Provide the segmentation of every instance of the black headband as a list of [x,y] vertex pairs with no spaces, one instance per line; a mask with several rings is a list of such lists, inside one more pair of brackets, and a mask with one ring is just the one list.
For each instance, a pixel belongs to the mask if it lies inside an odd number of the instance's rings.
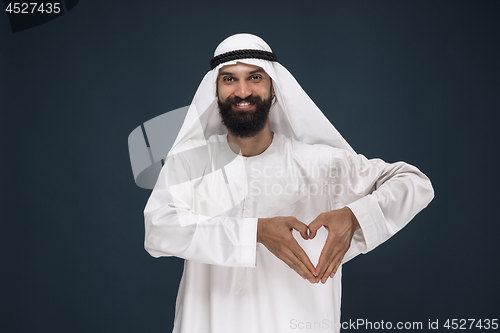
[[246,49],[244,50],[240,50],[230,51],[219,55],[212,58],[210,62],[211,68],[212,70],[219,65],[219,64],[233,60],[249,58],[253,58],[266,60],[271,61],[277,61],[277,56],[272,52],[250,49]]

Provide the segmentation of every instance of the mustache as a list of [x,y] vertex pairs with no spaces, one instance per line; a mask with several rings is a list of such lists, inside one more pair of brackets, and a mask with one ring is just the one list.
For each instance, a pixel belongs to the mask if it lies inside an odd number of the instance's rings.
[[243,102],[247,102],[251,104],[255,104],[263,101],[262,100],[259,96],[257,96],[251,95],[243,99],[239,97],[236,96],[232,97],[228,97],[225,102],[223,103],[227,105],[232,104],[237,104]]

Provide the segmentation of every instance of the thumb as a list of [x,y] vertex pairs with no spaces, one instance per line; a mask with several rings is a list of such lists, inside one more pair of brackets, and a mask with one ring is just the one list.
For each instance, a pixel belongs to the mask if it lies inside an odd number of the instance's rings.
[[320,229],[323,224],[322,223],[317,217],[316,219],[311,222],[308,226],[309,234],[309,239],[313,239],[316,235],[318,229]]
[[300,232],[301,235],[303,239],[307,240],[308,238],[308,232],[307,234],[308,227],[307,225],[295,218],[291,225],[292,228]]

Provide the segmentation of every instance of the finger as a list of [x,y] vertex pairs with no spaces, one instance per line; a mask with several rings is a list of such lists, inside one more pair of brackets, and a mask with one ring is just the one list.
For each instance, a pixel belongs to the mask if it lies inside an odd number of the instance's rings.
[[292,260],[288,255],[284,255],[284,256],[279,257],[282,261],[286,263],[290,268],[298,273],[302,278],[306,279],[306,275],[300,270],[298,265],[294,262]]
[[307,240],[308,238],[308,226],[302,222],[295,218],[294,217],[290,224],[291,227],[296,230],[300,233],[303,239]]
[[321,278],[321,281],[323,284],[327,282],[328,277],[333,278],[333,276],[336,272],[339,266],[340,262],[338,259],[339,258],[334,258],[333,260],[328,267],[324,274]]
[[325,268],[325,272],[319,275],[322,280],[323,277],[327,278],[328,276],[332,276],[332,271],[336,272],[337,269],[340,265],[346,252],[347,252],[348,247],[342,246],[342,244],[336,244],[336,246],[332,254],[326,270]]
[[299,275],[305,279],[313,279],[314,277],[313,275],[306,267],[295,255],[290,249],[286,249],[283,253],[283,255],[281,259],[292,269],[298,273]]
[[346,252],[347,252],[348,248],[348,247],[344,246],[343,248],[339,248],[339,251],[338,251],[334,254],[330,264],[328,268],[322,276],[321,279],[325,278],[325,282],[329,275],[329,277],[333,278],[341,264]]
[[345,240],[345,238],[332,237],[328,237],[319,259],[318,264],[316,270],[316,274],[319,279],[323,279],[323,277],[329,277],[330,273],[326,274],[326,272],[332,262],[341,261],[349,248],[350,243]]
[[333,257],[333,253],[335,245],[335,242],[331,239],[333,238],[327,238],[327,239],[319,257],[318,264],[315,271],[316,275],[319,279],[318,280],[324,275],[324,273],[328,267]]
[[347,251],[345,251],[341,254],[343,255],[338,256],[337,260],[336,258],[336,263],[334,268],[332,272],[330,273],[330,277],[333,278],[333,276],[337,273],[338,269],[342,264],[342,259],[343,261],[344,256]]
[[309,234],[309,239],[313,239],[316,235],[317,230],[323,225],[318,219],[317,217],[316,219],[311,222],[308,226]]
[[323,278],[324,277],[327,270],[327,269],[331,263],[331,259],[329,260],[327,259],[323,259],[318,265],[316,271],[316,280],[318,284]]
[[295,255],[311,274],[313,276],[309,276],[310,278],[314,278],[315,272],[315,268],[314,266],[305,252],[295,239],[293,239],[293,243],[290,245],[290,249],[294,255]]
[[341,262],[342,261],[338,262],[336,266],[333,270],[330,275],[331,278],[335,277],[333,276],[337,273],[339,266],[340,268]]
[[325,271],[325,272],[320,278],[320,282],[324,284],[327,280],[334,268],[335,263],[333,260],[329,265]]

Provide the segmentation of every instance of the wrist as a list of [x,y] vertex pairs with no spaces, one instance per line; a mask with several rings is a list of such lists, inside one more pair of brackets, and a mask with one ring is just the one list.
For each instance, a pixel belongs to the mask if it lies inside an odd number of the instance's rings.
[[257,225],[257,234],[256,239],[257,237],[257,243],[261,243],[261,238],[262,234],[263,224],[264,224],[266,219],[262,218],[258,218]]
[[360,228],[360,226],[359,222],[354,214],[350,209],[350,208],[346,206],[347,207],[343,207],[350,216],[350,219],[352,227],[354,231]]

